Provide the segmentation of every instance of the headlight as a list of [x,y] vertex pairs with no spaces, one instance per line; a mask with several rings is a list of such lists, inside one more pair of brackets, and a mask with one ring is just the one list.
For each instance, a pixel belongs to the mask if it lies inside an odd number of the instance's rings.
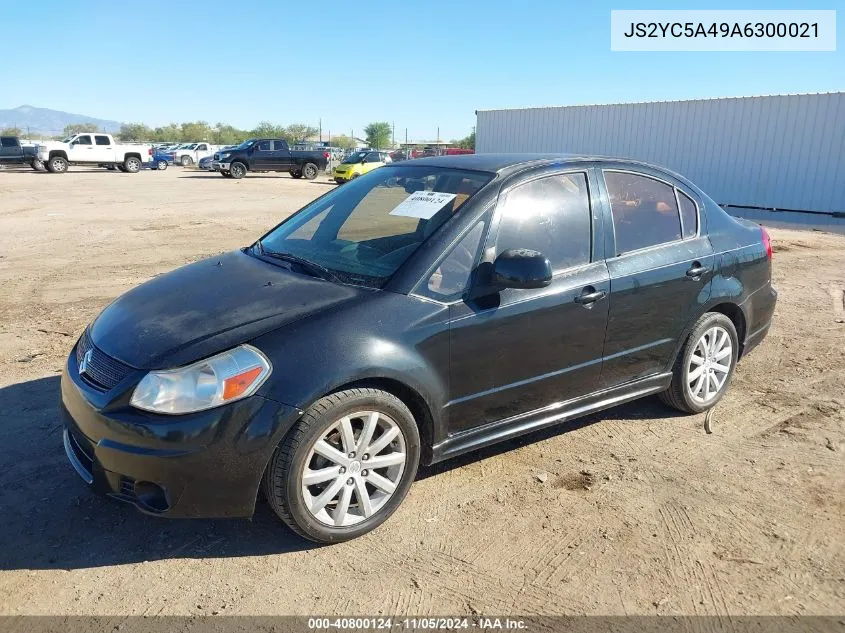
[[136,408],[164,414],[181,414],[208,409],[247,397],[255,393],[271,373],[272,367],[268,359],[257,349],[247,344],[238,347],[182,368],[149,372],[136,387],[129,404]]
[[231,155],[231,153],[222,153],[224,154],[220,154],[220,159],[226,159],[230,157]]

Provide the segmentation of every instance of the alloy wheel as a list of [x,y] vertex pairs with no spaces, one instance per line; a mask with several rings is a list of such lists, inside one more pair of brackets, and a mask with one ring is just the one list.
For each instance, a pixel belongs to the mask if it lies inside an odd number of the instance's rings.
[[689,359],[687,378],[687,387],[692,398],[699,403],[707,403],[716,397],[724,386],[729,376],[733,359],[733,352],[730,334],[722,326],[714,326],[705,331],[697,343]]
[[302,472],[301,489],[306,508],[321,523],[338,528],[357,524],[375,515],[391,498],[399,484],[407,461],[405,437],[398,424],[388,416],[378,411],[359,411],[343,417],[328,428],[311,447]]

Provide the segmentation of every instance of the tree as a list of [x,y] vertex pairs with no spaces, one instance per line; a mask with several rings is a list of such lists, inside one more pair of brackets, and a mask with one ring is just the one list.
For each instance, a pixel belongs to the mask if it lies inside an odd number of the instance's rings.
[[284,138],[286,134],[285,128],[267,121],[261,121],[255,129],[251,131],[251,136],[255,137],[274,138],[272,137]]
[[208,123],[203,121],[183,123],[181,125],[180,139],[184,142],[190,142],[207,141],[211,136],[211,129]]
[[475,149],[475,139],[476,135],[475,128],[473,126],[471,134],[457,142],[460,148],[469,149]]
[[390,123],[386,122],[374,122],[367,125],[364,130],[367,142],[370,147],[377,149],[385,148],[390,145],[392,130]]
[[119,140],[132,142],[152,140],[152,131],[145,125],[141,123],[126,123],[121,125],[117,135]]
[[285,129],[283,136],[288,142],[290,144],[294,144],[302,142],[308,138],[318,134],[318,129],[304,124],[290,124]]
[[161,142],[175,142],[180,140],[181,136],[181,126],[174,123],[168,125],[163,127],[157,127],[152,131],[150,140]]
[[77,134],[88,132],[100,132],[99,128],[95,125],[92,124],[76,123],[65,125],[63,132],[63,138]]
[[211,132],[211,142],[220,145],[231,145],[238,144],[247,139],[251,135],[248,131],[238,129],[230,125],[218,122],[215,127]]
[[23,131],[17,127],[8,127],[0,130],[0,135],[7,136],[12,136],[19,137],[23,135]]
[[338,135],[331,138],[330,141],[331,145],[338,147],[344,150],[349,150],[353,149],[356,145],[356,141],[352,138],[348,136],[344,135]]

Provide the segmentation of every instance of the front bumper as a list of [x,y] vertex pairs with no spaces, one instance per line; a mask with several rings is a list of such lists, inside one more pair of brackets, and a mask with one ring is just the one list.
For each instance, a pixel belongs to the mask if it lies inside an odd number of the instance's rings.
[[218,161],[212,161],[211,169],[219,171],[229,171],[231,163]]
[[187,415],[167,416],[146,413],[127,406],[136,379],[127,390],[125,381],[106,394],[98,393],[80,379],[74,350],[70,355],[61,379],[61,412],[65,428],[63,442],[70,463],[83,480],[95,491],[132,504],[145,513],[174,517],[246,517],[252,515],[261,478],[276,446],[301,414],[299,410],[256,395],[218,408]]

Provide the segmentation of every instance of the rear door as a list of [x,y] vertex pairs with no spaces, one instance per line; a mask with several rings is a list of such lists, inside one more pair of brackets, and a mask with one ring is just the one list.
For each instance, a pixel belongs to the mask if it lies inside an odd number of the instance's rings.
[[682,184],[659,171],[625,169],[602,169],[599,180],[606,193],[606,220],[614,229],[607,232],[608,267],[611,287],[610,307],[604,351],[601,387],[607,388],[668,370],[679,339],[700,305],[708,301],[714,266],[714,254],[709,240],[700,227],[700,200]]
[[115,161],[115,149],[109,136],[103,135],[95,134],[92,155],[97,162],[108,163]]
[[[492,262],[496,254],[515,247],[540,251],[550,260],[554,273],[550,286],[538,289],[506,289],[497,294],[479,299],[454,302],[450,307],[450,398],[448,409],[450,432],[459,432],[481,424],[518,416],[595,391],[599,380],[608,309],[609,278],[601,249],[601,217],[593,215],[591,193],[596,183],[586,169],[563,171],[557,169],[525,177],[507,188],[500,197],[484,253],[484,262]],[[430,284],[444,284],[434,278]]]
[[6,162],[15,162],[21,159],[22,153],[18,140],[14,137],[9,137],[5,136],[0,138],[0,157]]
[[274,169],[281,171],[289,171],[292,162],[291,153],[288,148],[287,142],[279,140],[275,140],[273,143],[273,159]]

